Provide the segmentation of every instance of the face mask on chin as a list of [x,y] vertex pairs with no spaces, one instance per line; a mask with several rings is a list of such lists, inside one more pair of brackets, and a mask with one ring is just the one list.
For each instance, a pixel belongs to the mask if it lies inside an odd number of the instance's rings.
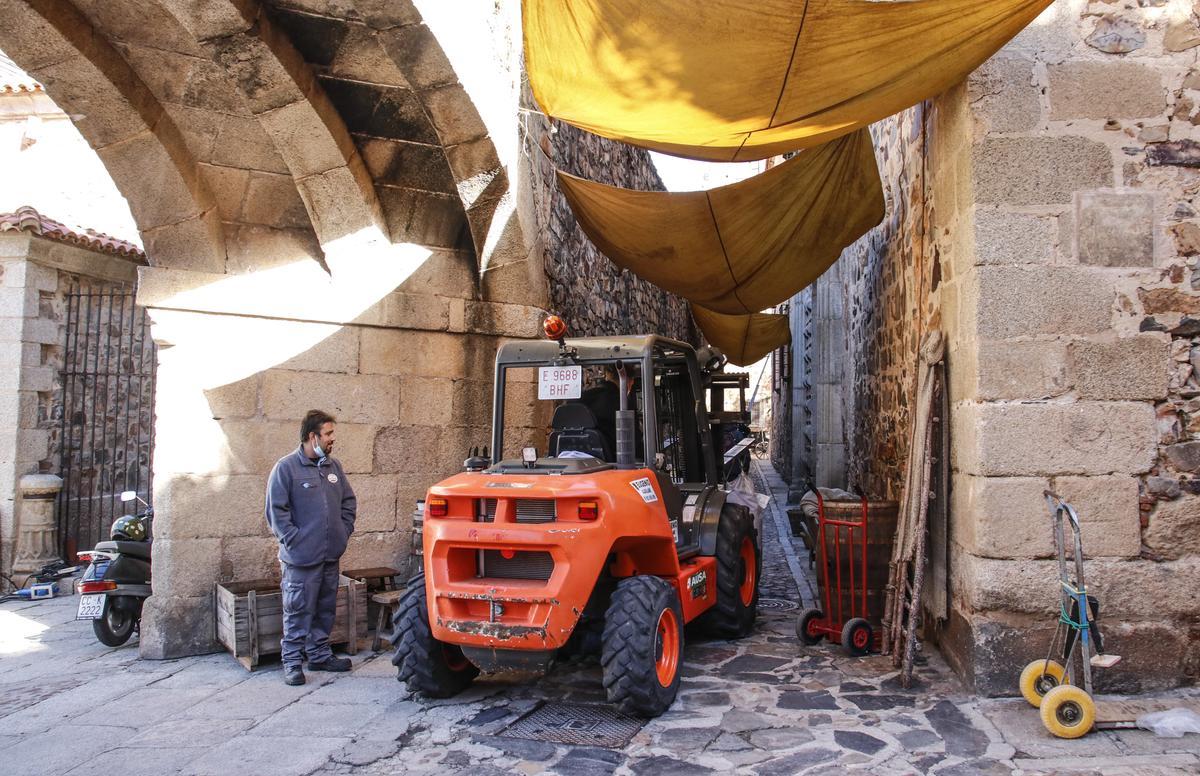
[[325,451],[321,446],[318,438],[314,435],[313,442],[313,451],[319,459],[323,459],[327,457],[327,453]]

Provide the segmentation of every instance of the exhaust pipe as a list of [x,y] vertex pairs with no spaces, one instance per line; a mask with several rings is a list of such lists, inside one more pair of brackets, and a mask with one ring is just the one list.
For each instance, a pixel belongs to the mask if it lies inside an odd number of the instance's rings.
[[628,392],[629,382],[624,363],[618,361],[617,366],[620,393],[619,406],[615,419],[616,435],[616,456],[618,469],[636,469],[635,456],[636,411],[628,409]]

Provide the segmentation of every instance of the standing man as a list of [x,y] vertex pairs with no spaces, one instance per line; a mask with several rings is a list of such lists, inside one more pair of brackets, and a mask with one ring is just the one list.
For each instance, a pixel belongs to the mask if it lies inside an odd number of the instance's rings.
[[282,571],[283,634],[281,642],[285,684],[302,685],[306,680],[301,666],[307,656],[309,670],[343,672],[351,669],[351,660],[333,656],[328,639],[334,620],[340,558],[352,533],[356,515],[356,499],[340,463],[331,457],[335,442],[335,418],[319,410],[310,410],[301,422],[300,448],[278,460],[268,479],[265,515],[271,530],[280,544],[279,555]]

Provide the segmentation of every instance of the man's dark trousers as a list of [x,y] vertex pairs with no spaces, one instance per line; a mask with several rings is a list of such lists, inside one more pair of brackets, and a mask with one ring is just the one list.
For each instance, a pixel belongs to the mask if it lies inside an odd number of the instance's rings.
[[335,606],[339,577],[339,561],[335,560],[311,566],[295,566],[281,561],[283,601],[283,637],[281,641],[281,661],[284,666],[300,666],[306,657],[310,663],[322,663],[333,657],[329,640],[335,617]]

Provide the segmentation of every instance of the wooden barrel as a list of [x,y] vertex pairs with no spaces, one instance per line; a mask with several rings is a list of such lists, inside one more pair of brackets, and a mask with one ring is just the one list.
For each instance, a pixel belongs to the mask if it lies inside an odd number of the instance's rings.
[[[885,605],[890,563],[898,514],[898,501],[867,501],[866,553],[866,614],[862,615],[862,551],[863,531],[858,528],[853,529],[853,550],[850,539],[850,529],[845,526],[825,525],[825,558],[818,557],[816,569],[820,600],[815,604],[836,622],[843,622],[853,616],[866,616],[878,634]],[[856,522],[862,519],[862,501],[832,501],[824,501],[825,520]],[[828,612],[826,611],[825,572],[827,568],[831,587]],[[837,596],[837,576],[840,568],[842,594]],[[851,590],[852,563],[855,589]],[[842,614],[838,620],[839,602]]]

